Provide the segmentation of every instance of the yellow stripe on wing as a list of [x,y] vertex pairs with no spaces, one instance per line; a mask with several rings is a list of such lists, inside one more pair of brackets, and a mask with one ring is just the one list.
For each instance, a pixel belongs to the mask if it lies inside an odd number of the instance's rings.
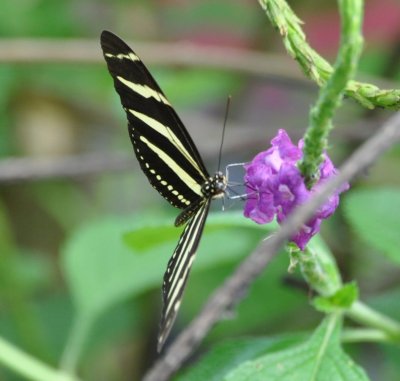
[[171,128],[161,123],[155,119],[150,117],[147,115],[131,109],[128,109],[129,113],[130,113],[142,121],[158,133],[167,138],[186,158],[200,175],[200,176],[204,178],[204,173],[182,143],[174,133]]
[[[198,213],[194,216],[192,221],[188,224],[187,229],[179,242],[177,247],[173,255],[178,255],[179,257],[176,261],[173,269],[170,269],[170,273],[169,281],[171,286],[168,292],[168,299],[169,301],[165,313],[168,316],[173,305],[175,311],[178,309],[175,301],[181,292],[195,257],[192,249],[198,240],[198,234],[201,229],[201,223],[204,217],[204,213],[208,211],[205,204],[201,206],[201,207]],[[187,265],[186,262],[188,256],[190,256]]]
[[164,279],[163,291],[164,293],[164,303],[162,321],[158,341],[158,351],[160,351],[177,315],[181,303],[184,287],[193,262],[195,258],[197,248],[203,229],[206,217],[208,213],[210,200],[206,200],[185,228],[180,238],[176,248],[168,264],[167,270]]
[[141,134],[140,140],[145,144],[172,170],[187,186],[190,190],[197,194],[201,197],[203,197],[201,190],[201,185],[186,172],[181,166],[164,151],[152,143]]
[[163,94],[153,89],[146,85],[141,85],[127,80],[120,76],[116,76],[117,79],[126,86],[131,89],[135,92],[142,96],[146,98],[152,98],[169,106],[171,106],[170,104]]

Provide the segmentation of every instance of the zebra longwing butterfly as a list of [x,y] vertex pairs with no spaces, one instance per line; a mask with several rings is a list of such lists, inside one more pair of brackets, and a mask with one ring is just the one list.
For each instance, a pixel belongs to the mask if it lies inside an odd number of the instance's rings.
[[128,130],[134,151],[142,169],[152,186],[172,205],[182,210],[175,220],[175,227],[187,223],[169,262],[164,277],[162,290],[163,296],[163,307],[158,340],[158,350],[160,351],[171,329],[178,312],[184,289],[201,236],[212,199],[223,197],[227,184],[225,176],[220,172],[210,176],[195,145],[186,129],[160,88],[138,56],[119,38],[111,32],[103,31],[101,35],[101,47],[116,89],[128,119]]

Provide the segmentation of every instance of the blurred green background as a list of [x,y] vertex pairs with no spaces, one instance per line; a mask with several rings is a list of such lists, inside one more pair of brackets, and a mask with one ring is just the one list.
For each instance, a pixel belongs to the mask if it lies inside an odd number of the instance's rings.
[[[136,380],[153,361],[161,302],[160,290],[163,271],[180,233],[171,227],[176,213],[148,184],[133,154],[126,128],[126,121],[101,54],[98,37],[104,28],[112,31],[128,42],[149,68],[187,126],[212,173],[216,168],[227,95],[233,95],[222,159],[223,164],[250,160],[259,150],[266,149],[279,128],[285,128],[296,142],[306,130],[309,111],[318,89],[306,79],[285,52],[280,39],[256,1],[193,0],[189,1],[1,0],[0,15],[0,334],[18,347],[52,365],[75,366],[84,380]],[[400,319],[399,288],[398,234],[388,234],[384,221],[392,209],[386,206],[398,201],[400,152],[398,148],[390,151],[353,185],[352,191],[343,197],[345,206],[323,226],[323,236],[335,255],[345,280],[358,280],[362,298]],[[297,289],[287,279],[287,258],[281,254],[254,285],[240,307],[213,330],[203,349],[224,338],[255,334],[263,335],[310,329],[322,318],[310,308],[307,290]],[[204,236],[172,337],[181,330],[199,310],[206,299],[242,258],[272,229],[241,222],[241,203],[228,204],[229,211],[220,217],[221,203],[215,202],[215,213]],[[400,6],[397,0],[367,0],[365,12],[365,46],[358,77],[388,88],[398,88],[400,47]],[[390,111],[367,111],[351,99],[346,99],[336,118],[329,151],[337,166],[390,115]],[[310,44],[333,63],[336,52],[339,28],[336,2],[292,1],[294,10],[303,21]],[[395,347],[350,348],[367,369],[385,380],[400,372]],[[0,379],[20,380],[0,365]],[[369,208],[375,195],[382,195],[378,209]],[[378,353],[378,362],[372,367],[367,360]],[[392,227],[400,222],[394,215],[389,221]],[[151,238],[166,233],[161,243]],[[364,221],[372,221],[372,226],[363,226]]]

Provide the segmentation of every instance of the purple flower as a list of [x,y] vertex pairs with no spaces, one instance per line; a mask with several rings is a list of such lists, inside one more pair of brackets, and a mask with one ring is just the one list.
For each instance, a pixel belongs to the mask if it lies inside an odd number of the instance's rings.
[[[297,206],[305,203],[320,186],[330,178],[336,175],[337,171],[329,157],[324,153],[324,160],[320,167],[320,177],[317,183],[309,190],[307,188],[296,164],[302,157],[303,140],[300,140],[297,146],[293,144],[285,130],[281,129],[275,138],[271,140],[272,147],[266,151],[259,153],[249,164],[245,165],[245,179],[247,198],[244,209],[245,216],[260,224],[270,223],[276,215],[278,223],[282,223]],[[322,220],[333,214],[339,203],[339,194],[348,189],[350,185],[346,184],[338,190],[318,209],[316,213],[291,239],[303,251],[312,236],[319,232]]]

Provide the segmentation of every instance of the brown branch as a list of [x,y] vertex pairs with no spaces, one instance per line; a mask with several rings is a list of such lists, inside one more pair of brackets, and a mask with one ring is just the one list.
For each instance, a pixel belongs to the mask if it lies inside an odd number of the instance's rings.
[[[225,47],[201,46],[185,42],[170,43],[140,42],[129,41],[130,46],[144,59],[147,64],[196,67],[236,71],[251,75],[282,79],[291,84],[295,83],[308,87],[315,86],[303,76],[295,62],[285,55]],[[103,63],[103,59],[99,45],[99,39],[64,39],[32,38],[0,38],[0,64],[42,64],[46,63],[95,64]],[[368,77],[368,81],[382,87],[390,87],[393,83],[382,78]]]
[[[72,178],[85,177],[102,173],[129,170],[137,164],[132,150],[128,153],[85,153],[69,156],[34,158],[36,157],[12,158],[7,158],[0,160],[0,184],[34,181],[56,178]],[[215,151],[217,147],[214,140],[215,130],[214,126],[221,125],[221,119],[212,117],[199,113],[183,113],[185,119],[189,120],[193,130],[194,140],[199,142],[198,146],[205,160],[215,160]],[[268,140],[264,131],[258,129],[233,122],[230,122],[229,136],[226,140],[224,146],[224,155],[236,152],[240,149],[254,146],[261,141]]]
[[329,195],[343,183],[352,179],[370,165],[391,146],[400,139],[400,113],[397,113],[385,123],[383,127],[357,150],[351,156],[340,169],[340,174],[327,183],[309,202],[301,206],[287,220],[277,232],[267,240],[262,241],[251,255],[244,259],[234,272],[210,298],[200,313],[171,345],[144,377],[142,381],[164,381],[169,380],[172,374],[178,370],[189,356],[197,347],[212,327],[224,316],[226,311],[239,302],[249,286],[259,275],[285,242],[309,219]]
[[132,167],[133,159],[133,155],[106,155],[99,153],[85,154],[59,158],[10,158],[0,161],[0,183],[13,183],[25,181],[35,181],[50,178],[75,178],[108,171],[123,170]]
[[[238,71],[256,75],[271,75],[282,76],[291,80],[293,79],[308,83],[303,77],[293,61],[283,55],[260,52],[224,47],[201,46],[189,43],[170,43],[130,42],[130,44],[148,64],[183,65]],[[81,39],[15,39],[0,39],[0,63],[26,64],[39,63],[73,63],[98,64],[104,61],[99,44],[99,40]]]
[[[125,153],[100,153],[83,153],[69,156],[34,158],[36,157],[11,157],[0,160],[0,184],[29,182],[55,178],[78,178],[110,172],[132,170],[136,164],[133,152]],[[235,155],[247,149],[254,150],[259,148],[272,137],[271,131],[261,130],[254,126],[229,121],[229,134],[225,141],[223,150],[224,156]],[[221,124],[221,119],[207,116],[201,113],[182,113],[184,120],[190,122],[192,134],[205,161],[215,160],[215,141],[213,133],[214,127]],[[347,143],[354,142],[358,143],[361,139],[368,138],[376,128],[376,119],[374,125],[370,119],[363,120],[352,125],[353,129],[343,128],[334,130],[334,135]],[[300,138],[299,130],[293,127],[284,126],[291,136]],[[274,126],[279,130],[279,126]]]

